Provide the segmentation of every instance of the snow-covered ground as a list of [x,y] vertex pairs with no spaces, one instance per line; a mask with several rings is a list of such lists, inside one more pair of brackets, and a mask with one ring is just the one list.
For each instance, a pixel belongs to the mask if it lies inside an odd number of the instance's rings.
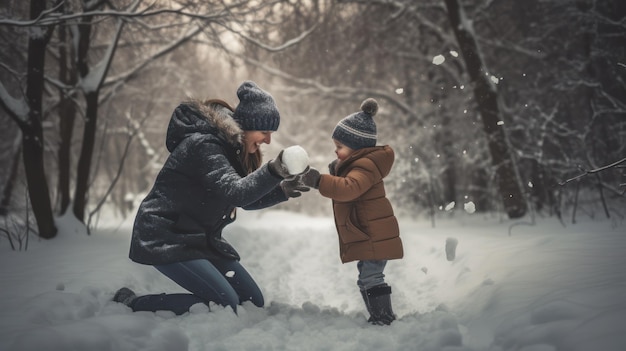
[[[373,326],[366,323],[363,303],[356,286],[356,263],[341,264],[338,255],[337,238],[331,217],[311,217],[288,212],[267,210],[254,212],[239,211],[239,219],[225,230],[225,236],[240,252],[243,264],[256,279],[265,294],[266,307],[261,309],[246,302],[237,316],[223,307],[196,305],[189,314],[177,316],[167,313],[133,313],[126,306],[109,301],[119,287],[127,286],[139,293],[182,292],[179,287],[151,267],[132,263],[127,257],[131,229],[128,222],[121,225],[113,220],[88,237],[68,218],[61,218],[59,238],[49,241],[32,241],[27,252],[13,252],[4,238],[0,243],[0,350],[93,351],[116,350],[423,350],[626,351],[626,226],[623,222],[588,220],[564,227],[555,219],[542,219],[535,225],[515,225],[509,236],[509,228],[514,222],[495,216],[457,214],[451,218],[437,220],[434,229],[429,220],[399,218],[406,258],[388,263],[385,277],[393,289],[392,302],[399,319],[390,326]],[[446,261],[445,242],[450,236],[458,240],[456,260]]]

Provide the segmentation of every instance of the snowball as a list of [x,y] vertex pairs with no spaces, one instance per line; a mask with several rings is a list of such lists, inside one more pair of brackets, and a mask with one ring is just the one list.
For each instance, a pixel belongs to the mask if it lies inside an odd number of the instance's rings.
[[432,60],[432,63],[436,65],[440,65],[444,63],[445,59],[446,58],[442,55],[436,55],[438,56],[434,56]]
[[464,204],[464,209],[467,213],[471,214],[475,212],[476,211],[475,204],[472,202],[470,201]]
[[282,162],[286,167],[289,173],[293,175],[301,173],[306,169],[309,163],[309,158],[307,153],[302,147],[298,145],[294,145],[284,149],[282,157]]
[[453,210],[456,204],[455,201],[453,201],[451,202],[445,206],[445,211],[449,211]]

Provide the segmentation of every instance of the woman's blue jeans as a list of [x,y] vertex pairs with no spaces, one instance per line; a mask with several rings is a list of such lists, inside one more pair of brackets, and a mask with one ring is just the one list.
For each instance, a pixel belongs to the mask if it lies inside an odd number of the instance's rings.
[[164,310],[171,311],[178,315],[188,312],[191,306],[198,303],[207,303],[211,301],[223,306],[230,306],[236,314],[238,304],[244,301],[249,301],[261,308],[264,304],[263,296],[257,284],[241,264],[235,260],[214,260],[198,259],[189,261],[153,266],[159,271],[190,292],[192,294],[163,294],[139,296],[133,301],[130,307],[135,311],[154,311]]

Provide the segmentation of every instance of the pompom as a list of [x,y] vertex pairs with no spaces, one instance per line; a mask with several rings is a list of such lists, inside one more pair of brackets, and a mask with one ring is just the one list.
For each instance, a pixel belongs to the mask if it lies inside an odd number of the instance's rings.
[[372,98],[368,98],[362,102],[361,106],[361,110],[365,113],[371,116],[377,115],[376,114],[378,110],[378,104],[376,100]]

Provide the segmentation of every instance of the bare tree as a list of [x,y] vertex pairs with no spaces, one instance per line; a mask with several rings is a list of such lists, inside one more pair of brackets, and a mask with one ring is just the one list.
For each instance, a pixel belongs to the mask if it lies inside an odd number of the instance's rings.
[[69,26],[60,26],[58,29],[59,43],[58,47],[59,55],[58,59],[59,71],[59,80],[63,87],[58,88],[59,94],[58,114],[59,120],[59,146],[57,155],[58,161],[57,200],[60,213],[65,213],[71,202],[70,188],[71,178],[71,149],[77,111],[76,96],[75,92],[64,88],[74,86],[78,80],[78,73],[76,67],[76,61],[73,59],[76,55],[73,50],[74,46],[71,43],[72,37],[69,32]]
[[505,129],[505,125],[496,88],[489,75],[489,71],[486,67],[476,40],[472,34],[473,30],[463,8],[458,0],[445,0],[451,25],[459,44],[460,50],[464,58],[465,65],[474,87],[474,94],[483,124],[483,128],[487,136],[491,159],[496,172],[500,195],[509,218],[518,218],[524,216],[527,210],[526,200],[522,192],[514,158],[511,152]]
[[[22,130],[22,145],[23,159],[29,191],[30,200],[37,222],[39,235],[44,238],[52,238],[58,233],[54,223],[47,178],[44,168],[43,156],[44,146],[42,119],[42,96],[44,88],[45,56],[46,47],[53,31],[51,26],[34,26],[28,38],[28,63],[25,95],[16,98],[10,95],[4,86],[0,84],[0,104]],[[47,11],[45,0],[30,0],[30,19],[35,20]]]

